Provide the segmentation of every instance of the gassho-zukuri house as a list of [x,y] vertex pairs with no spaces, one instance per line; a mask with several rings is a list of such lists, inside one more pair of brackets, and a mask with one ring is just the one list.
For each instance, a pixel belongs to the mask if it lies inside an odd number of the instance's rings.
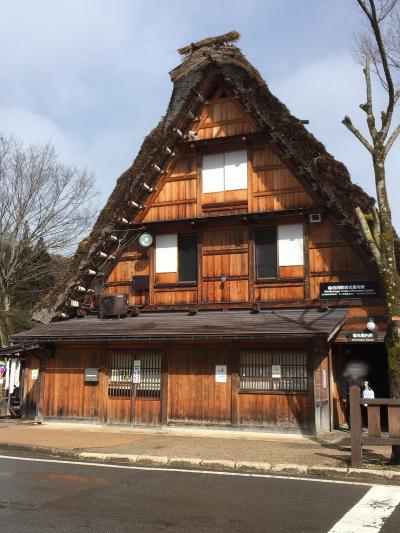
[[345,423],[341,400],[342,372],[349,360],[364,361],[369,365],[370,381],[377,396],[387,396],[384,305],[379,297],[377,271],[355,216],[356,206],[368,213],[375,202],[358,186],[352,183],[345,165],[335,160],[296,117],[270,91],[258,72],[234,44],[239,35],[234,32],[180,48],[182,63],[170,73],[174,89],[165,115],[145,140],[131,167],[119,178],[89,237],[81,242],[66,275],[40,305],[34,316],[38,326],[13,336],[13,343],[20,346],[25,368],[23,413],[27,416],[132,425],[212,425],[319,434]]

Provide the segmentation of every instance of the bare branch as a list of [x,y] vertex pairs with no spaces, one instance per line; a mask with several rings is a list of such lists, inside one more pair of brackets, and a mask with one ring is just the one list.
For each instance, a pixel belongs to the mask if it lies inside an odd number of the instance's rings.
[[[49,270],[45,263],[41,264],[39,259],[48,252],[60,251],[67,254],[78,242],[91,225],[95,211],[91,204],[94,196],[93,187],[93,176],[87,171],[60,163],[52,145],[23,147],[16,139],[0,137],[0,314],[8,315],[14,304],[16,291],[25,286],[27,294],[40,280],[42,287]],[[0,334],[4,337],[1,327],[0,319]],[[7,309],[3,306],[7,301]]]
[[358,129],[354,127],[350,118],[351,117],[345,116],[342,122],[355,136],[365,147],[372,155],[373,149],[372,145],[368,142]]
[[391,148],[398,137],[400,133],[400,123],[394,130],[388,140],[385,147],[385,156],[387,156]]
[[367,100],[366,104],[361,104],[360,107],[362,109],[366,112],[367,116],[367,122],[368,126],[372,139],[374,139],[377,133],[375,123],[375,119],[373,111],[372,94],[370,66],[370,58],[366,56],[365,66],[363,70],[366,82],[366,90]]
[[355,210],[356,215],[360,223],[363,233],[370,248],[371,252],[375,259],[378,265],[380,265],[381,259],[381,254],[372,234],[368,223],[366,218],[359,206]]

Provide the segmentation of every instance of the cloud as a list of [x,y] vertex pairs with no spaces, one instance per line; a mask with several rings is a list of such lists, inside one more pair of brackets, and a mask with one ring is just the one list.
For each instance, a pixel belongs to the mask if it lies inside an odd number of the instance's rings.
[[[307,63],[283,76],[270,79],[270,87],[274,94],[285,103],[298,118],[311,120],[308,128],[326,147],[329,152],[348,167],[353,181],[361,186],[371,195],[375,197],[375,186],[371,156],[355,137],[340,122],[347,113],[355,124],[367,138],[365,114],[358,108],[359,104],[365,101],[365,86],[361,68],[355,64],[349,53],[329,55],[319,60]],[[400,166],[400,150],[395,148],[389,156],[387,164],[387,178],[389,197],[391,201],[395,226],[400,229],[400,214],[396,199],[398,195],[398,170]],[[385,96],[379,85],[374,85],[375,109],[384,108]]]
[[[374,190],[369,155],[340,123],[344,114],[351,114],[355,122],[362,124],[365,120],[357,106],[364,99],[362,78],[348,52],[351,35],[359,23],[359,14],[347,0],[336,0],[333,9],[331,0],[284,0],[250,0],[244,4],[241,0],[205,0],[198,2],[143,0],[57,0],[20,0],[3,4],[0,22],[0,131],[13,133],[27,141],[42,142],[53,141],[62,160],[95,170],[104,202],[111,191],[119,174],[131,164],[146,134],[154,127],[165,112],[172,87],[167,72],[180,61],[176,51],[178,47],[200,38],[234,29],[242,33],[241,45],[244,52],[261,72],[273,91],[298,117],[311,119],[310,129],[338,159],[344,160],[354,178],[372,194]],[[390,164],[391,175],[395,177],[399,162],[399,149],[394,149]],[[400,214],[397,204],[392,203],[398,227]],[[390,194],[395,195],[394,179],[390,179]]]

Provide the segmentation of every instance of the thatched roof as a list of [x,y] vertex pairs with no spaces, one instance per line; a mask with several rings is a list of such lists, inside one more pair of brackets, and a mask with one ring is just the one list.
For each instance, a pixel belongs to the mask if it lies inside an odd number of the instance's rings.
[[[133,199],[139,204],[145,201],[147,194],[142,185],[142,181],[154,186],[160,175],[154,168],[155,164],[162,168],[167,164],[169,156],[164,149],[165,145],[173,148],[182,140],[177,133],[177,129],[183,132],[191,129],[191,113],[198,114],[203,104],[202,95],[208,95],[221,78],[240,100],[260,128],[270,136],[326,204],[339,223],[347,227],[353,234],[355,240],[363,242],[363,236],[354,213],[355,207],[360,206],[363,211],[369,212],[375,201],[358,186],[352,183],[347,168],[327,152],[325,148],[304,126],[301,121],[292,115],[284,104],[273,95],[259,73],[247,60],[238,47],[232,44],[240,36],[236,31],[224,35],[200,41],[178,50],[184,56],[182,63],[170,72],[173,90],[166,114],[150,134],[146,137],[138,154],[131,167],[118,178],[115,188],[98,218],[90,235],[80,243],[65,276],[51,293],[43,299],[34,315],[34,319],[44,323],[49,322],[61,308],[69,292],[78,282],[89,286],[94,280],[87,275],[87,268],[93,268],[94,256],[98,249],[110,248],[109,235],[114,229],[124,230],[120,222],[121,216],[131,221],[136,212],[134,207],[129,207],[126,199]],[[133,233],[125,232],[121,234],[127,238]]]

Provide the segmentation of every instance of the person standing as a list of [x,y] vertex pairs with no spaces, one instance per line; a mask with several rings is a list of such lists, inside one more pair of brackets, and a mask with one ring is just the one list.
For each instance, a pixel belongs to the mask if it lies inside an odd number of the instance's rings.
[[[375,398],[375,394],[371,387],[369,386],[369,382],[367,381],[363,381],[362,383],[361,394],[362,398],[368,399],[372,399]],[[367,404],[365,403],[366,404],[362,404],[361,409],[362,425],[363,429],[368,427],[368,413]]]

